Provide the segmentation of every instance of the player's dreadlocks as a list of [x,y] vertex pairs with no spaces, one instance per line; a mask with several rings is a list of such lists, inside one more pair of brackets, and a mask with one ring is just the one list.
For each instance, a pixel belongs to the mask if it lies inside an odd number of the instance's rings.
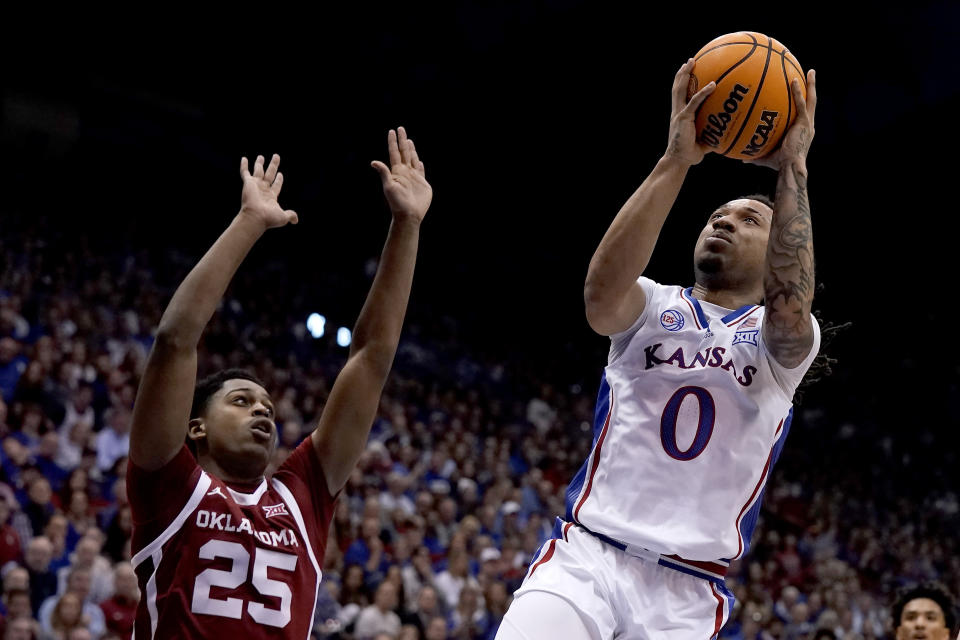
[[[830,321],[824,320],[819,310],[814,310],[813,314],[820,325],[821,341],[819,353],[815,358],[795,392],[792,403],[796,406],[800,405],[805,391],[825,377],[833,373],[832,366],[838,361],[829,355],[828,351],[829,347],[836,335],[851,326],[851,322],[836,324]],[[759,201],[773,210],[775,205],[774,200],[764,194],[751,194],[737,198]],[[823,283],[818,283],[815,290],[819,294],[824,288]]]
[[[828,350],[832,342],[837,335],[851,326],[852,322],[846,322],[839,324],[824,320],[819,310],[814,310],[813,314],[820,325],[821,342],[819,351],[794,393],[793,404],[800,405],[805,391],[825,377],[833,374],[832,365],[837,363],[837,359],[830,356]],[[823,284],[817,285],[817,291],[822,290]]]

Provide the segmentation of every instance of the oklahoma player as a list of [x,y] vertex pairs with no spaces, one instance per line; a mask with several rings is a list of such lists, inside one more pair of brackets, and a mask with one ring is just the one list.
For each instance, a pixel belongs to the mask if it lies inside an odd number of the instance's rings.
[[[237,369],[221,372],[195,386],[198,340],[237,268],[258,238],[268,229],[298,222],[297,214],[277,204],[283,180],[276,154],[266,168],[258,156],[251,176],[245,157],[240,164],[243,183],[241,208],[234,220],[181,284],[164,313],[137,395],[132,426],[128,485],[134,519],[133,558],[142,595],[135,623],[135,638],[309,638],[328,528],[336,497],[363,450],[396,349],[411,288],[421,223],[433,196],[413,143],[402,128],[388,133],[389,166],[375,162],[393,218],[375,279],[355,327],[350,355],[332,389],[316,430],[304,440],[268,481],[263,475],[277,443],[271,396],[253,376]],[[197,457],[184,443],[186,435]]]

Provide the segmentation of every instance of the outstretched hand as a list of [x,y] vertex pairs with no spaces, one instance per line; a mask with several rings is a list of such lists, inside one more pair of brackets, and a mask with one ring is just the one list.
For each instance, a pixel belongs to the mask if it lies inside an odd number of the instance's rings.
[[784,136],[779,148],[772,153],[762,158],[748,160],[744,162],[770,167],[779,171],[785,162],[799,161],[804,162],[815,134],[814,121],[817,99],[815,70],[811,69],[807,71],[807,85],[806,96],[804,96],[802,85],[798,79],[793,80],[790,88],[797,107],[797,117]]
[[274,153],[268,167],[264,170],[264,156],[257,156],[252,175],[249,170],[247,157],[242,157],[240,170],[243,186],[241,200],[241,214],[249,216],[263,224],[265,229],[298,223],[298,217],[295,211],[283,209],[279,204],[278,199],[283,183],[283,174],[278,171],[280,157]]
[[695,124],[697,110],[703,102],[716,89],[716,83],[712,81],[702,88],[687,101],[687,94],[692,72],[696,63],[691,57],[678,71],[675,77],[672,89],[672,108],[666,156],[690,165],[695,165],[701,162],[706,153],[713,151],[710,147],[698,143]]
[[424,164],[420,161],[412,139],[408,138],[404,127],[399,127],[397,131],[392,130],[388,131],[388,151],[390,167],[379,161],[374,161],[370,164],[379,174],[382,182],[384,194],[394,216],[412,219],[418,222],[423,219],[432,200],[432,188],[426,179]]

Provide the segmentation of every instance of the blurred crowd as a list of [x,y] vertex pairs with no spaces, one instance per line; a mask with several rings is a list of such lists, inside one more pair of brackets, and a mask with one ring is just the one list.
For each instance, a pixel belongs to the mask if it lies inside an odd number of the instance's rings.
[[[566,380],[562,371],[483,355],[432,322],[420,322],[414,309],[365,452],[340,498],[330,532],[314,626],[315,638],[467,640],[492,638],[536,550],[549,536],[556,516],[563,513],[566,484],[589,453],[595,388]],[[129,563],[131,520],[124,483],[131,411],[139,376],[164,304],[196,256],[93,250],[82,237],[65,238],[23,226],[0,235],[0,511],[1,639],[128,639],[138,596],[136,577]],[[738,602],[721,637],[741,640],[874,639],[890,637],[889,607],[895,587],[936,578],[960,594],[960,557],[956,535],[960,505],[950,482],[917,483],[916,474],[950,477],[927,425],[913,425],[909,448],[845,412],[831,413],[830,394],[820,389],[801,406],[783,457],[771,479],[750,554],[733,565],[727,581]],[[266,269],[242,269],[207,332],[200,350],[201,375],[229,366],[247,366],[263,380],[274,398],[280,438],[274,469],[315,424],[346,353],[328,338],[314,339],[288,301],[303,297],[302,285]],[[580,366],[594,369],[599,384],[603,348]]]

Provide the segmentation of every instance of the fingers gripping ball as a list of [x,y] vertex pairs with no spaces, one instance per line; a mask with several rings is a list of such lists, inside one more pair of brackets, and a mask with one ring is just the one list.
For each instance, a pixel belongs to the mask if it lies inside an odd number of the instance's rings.
[[698,109],[696,124],[698,141],[722,155],[739,159],[757,159],[769,154],[778,146],[785,132],[796,117],[796,105],[790,89],[793,79],[798,77],[805,95],[806,90],[805,75],[795,57],[779,41],[759,33],[744,31],[721,36],[708,43],[695,56],[696,61],[688,89],[688,100],[700,88],[715,80],[717,88]]

